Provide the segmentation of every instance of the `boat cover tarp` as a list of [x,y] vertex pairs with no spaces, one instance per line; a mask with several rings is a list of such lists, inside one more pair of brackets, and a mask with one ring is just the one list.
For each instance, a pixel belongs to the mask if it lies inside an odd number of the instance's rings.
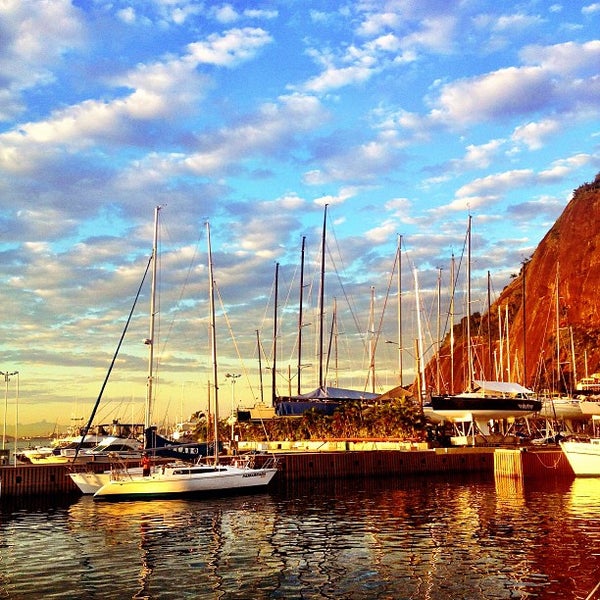
[[281,397],[276,404],[276,414],[279,416],[300,416],[306,412],[312,410],[323,414],[332,415],[336,408],[341,404],[348,401],[373,400],[377,398],[379,394],[341,388],[334,388],[325,386],[304,394],[288,397]]
[[377,398],[378,394],[361,391],[340,388],[326,387],[318,388],[310,392],[295,396],[290,397],[289,400],[294,401],[298,401],[315,399],[324,400],[371,400]]
[[524,387],[517,383],[513,382],[487,381],[481,380],[474,380],[473,382],[475,386],[475,391],[495,392],[505,394],[523,394],[528,395],[535,393],[531,390]]

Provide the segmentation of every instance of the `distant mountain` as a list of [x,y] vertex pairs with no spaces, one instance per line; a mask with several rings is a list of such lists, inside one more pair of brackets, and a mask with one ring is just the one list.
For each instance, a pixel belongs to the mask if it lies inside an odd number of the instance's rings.
[[[39,421],[41,422],[23,424],[19,422],[18,437],[26,437],[45,438],[57,434],[63,433],[67,430],[67,426],[45,421]],[[14,437],[14,426],[7,422],[7,436]]]
[[[509,366],[506,357],[510,356],[510,379],[536,390],[570,391],[579,378],[600,370],[600,173],[593,182],[584,184],[574,191],[573,197],[553,226],[544,237],[529,260],[523,263],[519,272],[492,305],[489,314],[472,314],[470,327],[476,379],[501,379],[500,370],[504,373],[504,380],[508,379]],[[468,378],[465,340],[466,318],[454,328],[454,370],[450,357],[450,335],[446,336],[440,352],[440,371],[441,391],[458,393],[466,388]],[[426,366],[427,389],[434,389],[437,379],[435,359]],[[503,332],[500,343],[500,328]]]

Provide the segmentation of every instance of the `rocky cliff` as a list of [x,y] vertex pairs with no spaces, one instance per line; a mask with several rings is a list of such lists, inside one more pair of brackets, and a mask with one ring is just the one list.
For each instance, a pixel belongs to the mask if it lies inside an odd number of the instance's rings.
[[[470,326],[475,379],[512,380],[537,390],[571,391],[576,380],[600,370],[600,173],[593,182],[580,186],[559,218],[540,243],[531,258],[522,265],[519,273],[502,292],[486,315],[472,314]],[[452,363],[450,357],[450,335],[444,341],[439,355],[441,392],[463,392],[467,384],[465,320],[455,328],[455,343]],[[427,389],[435,389],[438,380],[436,359],[426,367]]]

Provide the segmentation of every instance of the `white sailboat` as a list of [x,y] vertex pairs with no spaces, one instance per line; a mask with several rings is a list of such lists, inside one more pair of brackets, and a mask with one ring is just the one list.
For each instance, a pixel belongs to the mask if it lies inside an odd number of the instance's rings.
[[[215,384],[213,388],[214,424],[214,445],[215,449],[213,464],[194,464],[176,463],[157,466],[147,475],[132,473],[126,470],[113,472],[109,481],[102,486],[93,496],[95,500],[148,499],[240,491],[267,486],[278,471],[274,459],[269,459],[263,464],[258,466],[254,464],[255,457],[251,455],[239,457],[229,464],[220,464],[218,453],[218,388]],[[211,342],[211,351],[214,382],[218,381],[216,342],[213,264],[209,224],[206,223],[208,251],[209,290]]]
[[600,438],[591,438],[588,440],[569,440],[561,441],[560,446],[576,476],[581,477],[600,477]]

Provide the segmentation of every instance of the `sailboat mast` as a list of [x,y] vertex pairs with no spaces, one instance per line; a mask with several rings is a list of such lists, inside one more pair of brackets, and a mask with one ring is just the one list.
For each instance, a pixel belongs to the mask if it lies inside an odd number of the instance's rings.
[[272,381],[272,406],[276,406],[276,400],[277,394],[276,390],[277,358],[277,342],[278,330],[277,326],[278,308],[278,287],[279,267],[279,263],[276,263],[275,268],[274,298],[273,332],[273,348]]
[[326,234],[327,204],[325,204],[324,211],[324,215],[322,232],[321,251],[320,287],[319,304],[319,388],[322,390],[324,386],[323,365],[324,324],[324,294],[326,253]]
[[403,335],[402,326],[402,289],[401,276],[402,272],[401,255],[402,236],[398,234],[397,255],[398,268],[397,277],[397,323],[398,333],[397,331],[398,339],[398,366],[399,370],[400,386],[403,387],[403,344],[402,333]]
[[488,346],[488,364],[487,375],[490,380],[494,379],[492,372],[492,349],[491,326],[491,314],[490,316],[491,308],[491,275],[489,269],[487,272],[487,324]]
[[556,347],[557,377],[556,392],[560,391],[560,389],[562,378],[560,362],[560,310],[559,287],[559,266],[557,263],[557,268],[555,282],[555,311],[556,315],[555,317],[556,321],[555,325],[556,331]]
[[374,314],[375,292],[374,286],[371,286],[370,293],[370,305],[369,328],[369,351],[370,369],[371,389],[372,393],[375,393],[375,346],[374,342],[375,334]]
[[264,401],[264,389],[263,385],[262,364],[261,350],[260,337],[259,330],[256,330],[257,343],[258,359],[259,372],[260,394],[260,400],[262,404]]
[[214,294],[214,277],[212,253],[210,229],[210,223],[206,222],[208,258],[209,292],[210,332],[211,354],[214,384],[213,389],[213,400],[214,412],[213,416],[214,422],[213,426],[214,436],[214,457],[215,463],[218,462],[218,422],[219,418],[218,401],[218,375],[217,352],[216,317]]
[[467,314],[466,331],[467,345],[468,367],[468,382],[467,389],[472,391],[473,379],[473,363],[471,339],[471,331],[470,327],[471,313],[471,222],[472,218],[470,214],[468,219],[467,240]]
[[146,342],[149,350],[148,358],[147,392],[144,419],[144,430],[148,430],[151,424],[151,412],[153,396],[153,375],[154,353],[156,305],[157,269],[158,241],[158,232],[159,212],[162,207],[158,204],[155,208],[152,254],[152,273],[150,303],[150,313],[149,336]]
[[415,295],[417,318],[417,329],[418,333],[416,353],[417,364],[418,366],[417,370],[420,383],[419,388],[419,401],[422,402],[426,388],[425,377],[425,371],[423,351],[423,339],[421,319],[421,315],[420,298],[418,278],[418,272],[416,268],[414,268],[413,275],[414,275]]
[[298,351],[297,374],[297,395],[301,394],[302,345],[303,314],[304,278],[305,248],[306,235],[302,237],[301,253],[300,282],[299,299],[298,333]]
[[440,360],[441,342],[441,295],[442,273],[442,269],[438,267],[437,296],[437,320],[436,343],[436,393],[440,394],[440,382],[441,376],[440,372],[441,368]]
[[454,253],[452,253],[451,262],[451,277],[450,312],[450,367],[451,371],[450,378],[450,393],[454,394],[454,347],[455,343],[454,334],[454,306],[456,285],[455,280],[455,260]]

